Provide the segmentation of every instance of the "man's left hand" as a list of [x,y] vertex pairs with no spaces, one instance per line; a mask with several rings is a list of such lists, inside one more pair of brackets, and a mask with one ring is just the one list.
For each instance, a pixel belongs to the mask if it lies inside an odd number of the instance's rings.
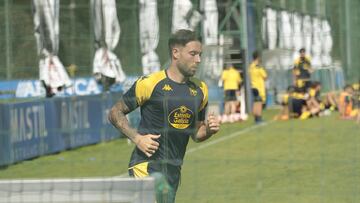
[[217,116],[214,115],[214,113],[209,113],[207,117],[206,128],[207,135],[212,135],[216,133],[220,130],[220,121]]

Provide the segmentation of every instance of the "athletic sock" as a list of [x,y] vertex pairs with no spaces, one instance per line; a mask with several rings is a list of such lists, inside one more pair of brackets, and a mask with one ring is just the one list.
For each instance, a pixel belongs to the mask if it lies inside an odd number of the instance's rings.
[[257,123],[262,121],[262,117],[260,116],[255,116],[255,122]]

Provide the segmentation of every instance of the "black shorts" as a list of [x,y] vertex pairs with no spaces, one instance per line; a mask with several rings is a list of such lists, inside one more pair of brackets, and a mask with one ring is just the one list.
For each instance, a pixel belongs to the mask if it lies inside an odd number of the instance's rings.
[[306,101],[303,99],[296,99],[292,98],[294,99],[289,100],[289,109],[292,114],[296,117],[298,117],[302,114],[302,110],[303,106],[307,105],[306,104]]
[[235,101],[237,100],[236,95],[236,90],[225,90],[225,101]]
[[252,93],[254,102],[263,102],[263,101],[259,93],[258,89],[254,88],[252,88]]
[[[175,200],[176,192],[178,188],[180,182],[181,176],[181,166],[178,166],[166,163],[157,162],[153,161],[148,161],[147,164],[146,171],[142,171],[143,173],[147,173],[149,175],[156,173],[161,173],[166,178],[167,182],[171,188],[171,192],[170,190],[168,196],[168,201],[165,202],[174,202]],[[136,177],[134,170],[131,166],[128,171],[130,176],[132,177]]]
[[305,83],[305,89],[307,90],[311,87],[312,83],[310,80],[306,80]]

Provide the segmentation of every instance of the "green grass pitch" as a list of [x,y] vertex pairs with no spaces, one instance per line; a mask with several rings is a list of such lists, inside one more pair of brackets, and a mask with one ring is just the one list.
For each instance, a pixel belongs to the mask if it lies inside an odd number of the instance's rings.
[[[177,196],[177,202],[240,202],[270,203],[291,202],[301,203],[318,202],[331,203],[360,202],[360,126],[353,121],[343,121],[338,119],[337,114],[331,116],[311,119],[303,121],[296,120],[286,121],[271,121],[271,117],[277,112],[269,109],[266,113],[266,124],[259,126],[255,126],[252,120],[234,124],[224,124],[220,132],[204,143],[196,143],[190,142],[182,171],[182,177]],[[41,178],[68,178],[75,177],[116,176],[126,173],[129,156],[134,146],[128,145],[125,139],[108,142],[64,152],[27,161],[0,169],[0,179]]]

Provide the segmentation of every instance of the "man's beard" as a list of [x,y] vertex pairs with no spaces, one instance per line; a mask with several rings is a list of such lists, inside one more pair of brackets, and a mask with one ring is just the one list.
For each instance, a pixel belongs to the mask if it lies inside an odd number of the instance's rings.
[[187,66],[187,65],[180,63],[178,63],[178,68],[180,72],[181,72],[183,76],[188,77],[192,77],[194,76],[196,72],[196,67],[194,72],[192,68]]

